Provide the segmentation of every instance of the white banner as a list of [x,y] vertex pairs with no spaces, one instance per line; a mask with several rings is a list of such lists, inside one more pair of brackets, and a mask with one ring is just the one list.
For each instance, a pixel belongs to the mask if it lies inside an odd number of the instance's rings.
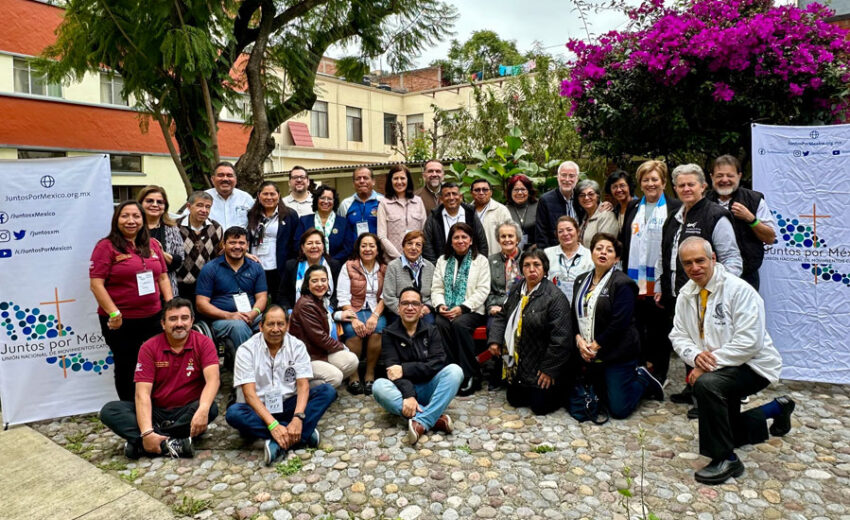
[[850,125],[800,127],[752,125],[753,188],[762,192],[777,221],[777,241],[768,249],[761,271],[761,293],[765,300],[768,329],[783,358],[782,378],[833,383],[850,383],[850,225]]
[[97,156],[36,160],[0,161],[0,308],[0,399],[4,424],[14,424],[96,411],[107,401],[115,399],[113,362],[110,351],[103,341],[96,312],[97,304],[89,288],[88,268],[91,252],[96,242],[108,234],[113,211],[109,156]]

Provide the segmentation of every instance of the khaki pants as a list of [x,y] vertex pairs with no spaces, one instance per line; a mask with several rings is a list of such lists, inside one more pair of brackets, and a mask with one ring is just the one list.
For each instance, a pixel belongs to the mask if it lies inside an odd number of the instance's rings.
[[351,375],[358,368],[359,360],[355,354],[348,350],[344,350],[329,354],[327,362],[318,360],[311,361],[313,375],[310,385],[313,387],[323,383],[329,383],[335,388],[339,387],[344,379]]

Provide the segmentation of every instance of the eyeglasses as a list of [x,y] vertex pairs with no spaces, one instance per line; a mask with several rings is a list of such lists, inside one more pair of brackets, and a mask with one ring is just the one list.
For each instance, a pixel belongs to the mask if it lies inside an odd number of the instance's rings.
[[591,199],[596,197],[598,195],[595,193],[582,193],[577,196],[580,198]]
[[399,307],[407,307],[416,308],[422,306],[421,302],[402,301],[400,302],[399,303]]
[[165,202],[161,200],[149,199],[144,199],[143,203],[150,205],[160,205],[164,206]]
[[308,178],[305,176],[292,176],[291,175],[290,180],[305,180]]
[[513,193],[518,194],[528,193],[528,190],[524,188],[514,188],[513,191]]

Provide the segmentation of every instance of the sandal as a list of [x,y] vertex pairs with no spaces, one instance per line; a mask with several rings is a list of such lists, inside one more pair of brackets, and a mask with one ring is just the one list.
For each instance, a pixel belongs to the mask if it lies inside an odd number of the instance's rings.
[[[358,380],[356,381],[352,381],[348,382],[347,387],[348,391],[353,395],[359,395],[364,393],[364,389],[362,383]],[[371,385],[370,388],[371,391]]]
[[372,390],[374,382],[375,381],[366,381],[364,391],[365,395],[372,395]]

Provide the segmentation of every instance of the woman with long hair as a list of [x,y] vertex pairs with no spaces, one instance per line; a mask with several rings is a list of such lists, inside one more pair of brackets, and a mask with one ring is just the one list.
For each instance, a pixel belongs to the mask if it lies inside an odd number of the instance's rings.
[[281,279],[277,302],[286,309],[293,309],[302,294],[302,288],[308,268],[315,265],[325,266],[329,272],[329,296],[334,298],[336,291],[336,283],[341,267],[340,263],[329,256],[325,247],[325,236],[322,231],[315,228],[308,228],[298,239],[298,256],[287,261]]
[[298,214],[286,206],[281,197],[279,189],[276,184],[270,181],[264,181],[259,187],[254,204],[248,212],[248,232],[249,252],[255,256],[265,271],[270,301],[276,301],[278,289],[280,284],[280,268],[284,267],[288,259],[295,255],[291,246],[298,224]]
[[178,294],[176,272],[183,262],[184,256],[183,240],[179,228],[169,214],[169,203],[165,190],[161,186],[151,185],[142,189],[139,193],[137,200],[142,206],[144,211],[146,224],[151,238],[159,242],[167,265],[168,275],[172,288],[172,293],[175,298]]
[[380,201],[377,211],[377,233],[386,254],[386,262],[401,257],[403,237],[410,231],[421,231],[424,227],[427,217],[424,203],[420,197],[413,194],[414,188],[411,172],[406,166],[398,164],[390,167],[386,178],[385,197]]

